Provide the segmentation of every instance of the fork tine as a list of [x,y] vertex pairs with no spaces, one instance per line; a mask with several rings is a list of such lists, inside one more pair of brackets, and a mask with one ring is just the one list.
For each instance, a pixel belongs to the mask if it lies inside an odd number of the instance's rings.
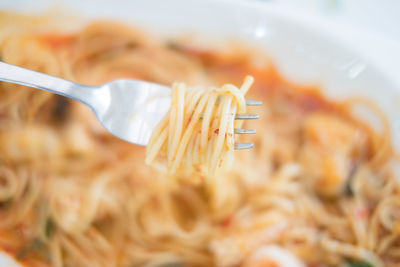
[[247,129],[235,128],[234,131],[235,134],[256,134],[256,130],[254,129]]
[[251,100],[247,99],[245,100],[246,104],[246,105],[251,106],[260,106],[262,105],[262,101],[255,100]]
[[[235,116],[235,120],[242,119],[246,120],[251,119],[258,119],[260,115],[254,114],[236,114]],[[235,150],[250,149],[254,147],[254,143],[235,143],[234,148]],[[235,134],[255,134],[257,130],[251,129],[247,129],[235,128],[234,130]],[[258,106],[263,105],[261,101],[254,100],[250,100],[246,99],[246,105],[251,106]]]
[[253,148],[254,146],[254,144],[252,143],[235,143],[234,149],[236,150],[249,149]]
[[[260,106],[262,105],[262,101],[255,100],[245,99],[245,102],[247,106]],[[220,97],[218,97],[217,100],[216,104],[217,102],[217,104],[220,103]]]
[[255,114],[236,114],[235,116],[235,120],[244,119],[242,120],[257,119],[259,118],[259,115]]

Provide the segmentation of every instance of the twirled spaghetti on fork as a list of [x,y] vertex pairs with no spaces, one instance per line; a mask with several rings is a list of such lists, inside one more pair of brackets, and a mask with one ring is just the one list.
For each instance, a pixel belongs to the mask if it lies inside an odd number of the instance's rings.
[[193,87],[189,87],[182,83],[177,83],[172,86],[172,102],[170,111],[165,117],[157,126],[152,135],[147,148],[146,163],[150,164],[161,150],[167,155],[167,166],[169,174],[174,174],[177,170],[188,169],[190,174],[194,168],[203,169],[202,173],[210,175],[223,166],[229,169],[233,165],[235,140],[234,133],[234,128],[240,128],[242,121],[235,121],[235,115],[238,113],[243,115],[246,111],[245,95],[253,82],[253,78],[248,75],[240,89],[228,83],[220,88],[206,88],[201,86]]

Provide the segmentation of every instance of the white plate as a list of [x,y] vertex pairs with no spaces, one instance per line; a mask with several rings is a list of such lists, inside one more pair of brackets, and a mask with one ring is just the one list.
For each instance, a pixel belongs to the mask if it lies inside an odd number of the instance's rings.
[[[268,53],[284,75],[297,82],[304,83],[320,84],[326,94],[335,99],[341,99],[351,96],[365,96],[375,101],[385,113],[392,125],[393,137],[396,147],[400,149],[400,73],[397,64],[400,60],[399,49],[393,45],[380,42],[373,37],[351,32],[344,28],[333,27],[320,19],[306,18],[289,10],[281,10],[264,4],[251,1],[205,0],[133,0],[129,1],[89,0],[59,0],[60,6],[88,18],[106,18],[124,21],[159,34],[196,33],[213,39],[226,40],[240,40],[258,45]],[[45,11],[52,6],[53,0],[40,0],[30,1],[14,0],[0,2],[0,8],[31,13]],[[15,266],[5,261],[0,253],[0,266]]]

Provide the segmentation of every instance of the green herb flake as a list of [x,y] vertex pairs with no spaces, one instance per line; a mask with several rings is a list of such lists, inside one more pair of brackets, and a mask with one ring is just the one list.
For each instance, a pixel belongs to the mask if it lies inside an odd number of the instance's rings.
[[53,234],[55,230],[55,225],[52,219],[48,219],[46,223],[45,230],[45,234],[47,238],[51,238],[51,237]]
[[10,207],[13,201],[12,197],[9,198],[3,201],[0,201],[0,208],[4,208],[5,209]]
[[29,245],[18,252],[16,256],[19,259],[21,259],[25,258],[28,254],[36,252],[41,251],[45,248],[45,244],[40,240],[38,239],[34,239]]
[[348,267],[374,267],[371,263],[364,261],[348,261],[347,264]]

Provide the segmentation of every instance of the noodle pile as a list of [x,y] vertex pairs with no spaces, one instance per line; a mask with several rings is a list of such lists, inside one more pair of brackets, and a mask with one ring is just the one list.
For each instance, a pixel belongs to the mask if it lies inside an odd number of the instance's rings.
[[[0,14],[0,56],[3,61],[85,84],[98,84],[119,78],[136,78],[169,85],[178,80],[188,84],[216,85],[237,84],[249,73],[255,81],[247,98],[263,100],[264,105],[256,110],[261,119],[247,122],[246,128],[257,129],[257,134],[251,137],[254,149],[235,152],[235,163],[216,177],[199,183],[201,174],[196,173],[185,179],[171,179],[170,174],[144,164],[145,149],[120,140],[103,129],[89,109],[79,103],[46,92],[6,83],[0,83],[0,247],[28,266],[255,266],[254,262],[271,250],[295,258],[306,266],[398,266],[400,261],[400,193],[394,170],[398,162],[392,149],[389,125],[382,117],[382,132],[375,131],[351,114],[356,106],[365,105],[375,111],[370,103],[354,99],[339,103],[328,101],[313,91],[313,87],[299,87],[282,79],[264,55],[255,49],[238,46],[221,51],[204,49],[177,41],[158,40],[131,28],[111,22],[98,22],[72,33],[50,30],[51,21],[38,17],[28,18],[11,14]],[[177,171],[184,164],[193,165],[195,153],[182,154],[182,161],[174,161],[173,156],[178,154],[182,138],[168,140],[178,129],[164,130],[164,137],[157,153],[168,158],[170,152]],[[201,107],[200,99],[214,97],[212,91],[194,88],[180,92],[181,84],[175,84],[175,94],[193,99],[193,110]],[[240,102],[224,92],[215,109],[234,103],[239,114]],[[216,152],[215,144],[228,144],[227,138],[220,142],[215,134],[203,147]],[[192,152],[201,148],[202,134],[186,141]],[[186,112],[181,121],[183,136],[188,119]],[[203,118],[193,127],[198,129],[207,117],[203,112]],[[216,153],[228,153],[225,146]],[[187,103],[179,100],[174,107]],[[179,120],[168,117],[174,124]],[[209,128],[217,127],[210,121]]]
[[167,159],[168,173],[175,174],[177,170],[189,168],[189,173],[193,168],[204,169],[202,172],[206,174],[214,173],[217,168],[225,167],[228,169],[233,165],[235,140],[234,133],[235,127],[239,129],[242,122],[238,121],[234,122],[236,113],[243,114],[246,112],[246,105],[244,96],[247,92],[253,82],[253,78],[249,76],[245,80],[240,89],[231,84],[227,84],[219,88],[188,87],[183,83],[175,83],[172,87],[172,99],[171,108],[169,112],[157,126],[153,132],[147,147],[146,163],[150,164],[161,150],[167,155]]

